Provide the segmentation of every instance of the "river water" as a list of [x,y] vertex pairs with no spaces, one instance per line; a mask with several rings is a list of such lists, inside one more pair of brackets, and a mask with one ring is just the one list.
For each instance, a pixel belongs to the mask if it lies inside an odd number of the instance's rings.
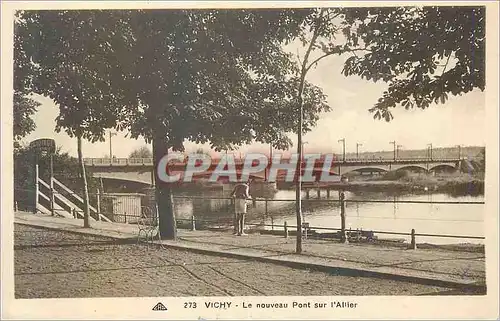
[[[460,204],[398,203],[402,201],[410,201],[433,202],[441,201],[454,202],[484,202],[484,196],[452,196],[445,194],[403,194],[397,195],[378,192],[346,192],[346,227],[353,229],[409,233],[413,228],[417,233],[428,234],[474,236],[484,236],[484,204]],[[228,197],[221,191],[208,191],[202,193],[187,192],[177,193],[174,202],[174,208],[177,218],[188,219],[193,215],[198,219],[214,221],[228,224],[232,221],[233,209],[228,200],[214,199],[207,199],[217,197]],[[280,190],[268,201],[258,201],[249,207],[247,218],[247,223],[256,223],[282,225],[286,221],[288,225],[296,225],[295,208],[295,190]],[[309,223],[311,227],[340,228],[340,208],[338,198],[338,192],[332,191],[328,199],[325,191],[321,191],[319,199],[315,190],[308,200],[303,192],[303,213],[304,221]],[[436,244],[469,243],[483,243],[482,240],[472,239],[417,236],[417,243],[426,242]],[[388,235],[376,234],[380,238],[392,238],[409,240],[409,237],[402,235]],[[369,200],[382,201],[391,201],[388,203],[370,203]]]

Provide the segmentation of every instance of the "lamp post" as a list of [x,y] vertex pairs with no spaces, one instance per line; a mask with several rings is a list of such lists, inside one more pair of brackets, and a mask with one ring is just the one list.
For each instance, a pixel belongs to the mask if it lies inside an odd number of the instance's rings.
[[112,136],[116,136],[117,134],[118,133],[114,133],[110,131],[109,134],[109,153],[110,161],[112,162],[113,155],[112,154]]
[[345,138],[341,138],[343,139],[339,139],[338,142],[342,142],[343,148],[342,147],[343,155],[343,161],[344,163],[346,159],[345,158]]
[[458,159],[461,159],[461,145],[457,145],[458,149]]
[[359,146],[363,146],[362,145],[361,143],[356,143],[356,158],[359,159]]
[[396,141],[392,141],[390,142],[389,143],[389,144],[393,144],[394,148],[394,153],[393,151],[394,155],[394,162],[396,159],[396,150],[397,148]]
[[433,147],[431,142],[429,145],[428,143],[428,148],[429,154],[428,156],[432,162],[433,156]]
[[400,148],[404,147],[401,145],[397,145],[396,150],[396,157],[399,158],[399,154]]

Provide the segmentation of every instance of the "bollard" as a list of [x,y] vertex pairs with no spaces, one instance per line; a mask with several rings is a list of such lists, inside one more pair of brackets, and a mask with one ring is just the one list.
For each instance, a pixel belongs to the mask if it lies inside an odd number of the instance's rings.
[[285,220],[284,225],[284,237],[287,238],[288,238],[288,233],[289,235],[287,223]]
[[349,243],[345,227],[346,223],[345,208],[345,196],[344,192],[341,192],[339,196],[340,196],[340,207],[341,227],[341,242],[345,244]]
[[309,223],[304,223],[306,222],[302,223],[303,237],[305,239],[309,238],[308,237]]
[[411,242],[410,249],[416,250],[417,249],[415,235],[415,229],[412,229],[411,232]]
[[97,214],[96,212],[97,216],[97,221],[100,221],[101,208],[100,201],[100,191],[101,190],[97,189]]
[[38,209],[39,201],[39,197],[40,193],[39,188],[39,165],[37,164],[35,164],[35,205],[33,209],[33,214],[36,214]]
[[191,218],[192,225],[191,231],[192,229],[192,231],[196,231],[196,222],[195,217],[196,216],[192,215],[192,220]]
[[53,166],[52,164],[53,160],[53,156],[51,153],[50,158],[51,163],[50,167],[51,171],[50,182],[50,192],[49,190],[50,196],[50,201],[51,215],[54,216],[55,214],[55,198],[54,185],[53,170]]

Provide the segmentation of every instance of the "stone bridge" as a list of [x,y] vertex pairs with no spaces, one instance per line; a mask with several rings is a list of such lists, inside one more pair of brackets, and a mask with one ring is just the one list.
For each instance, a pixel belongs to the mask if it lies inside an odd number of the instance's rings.
[[[340,180],[341,176],[355,171],[360,172],[387,172],[403,170],[431,172],[443,170],[459,170],[462,162],[464,158],[442,158],[438,159],[418,158],[410,159],[347,159],[344,161],[334,161],[330,169],[330,175],[338,175]],[[117,158],[112,159],[98,158],[88,158],[84,159],[86,166],[91,167],[95,177],[100,177],[107,179],[136,182],[148,185],[153,185],[153,158],[139,158],[135,159]],[[210,169],[203,173],[194,176],[198,178],[209,178],[211,172],[218,162],[214,161]],[[323,165],[322,161],[316,161],[314,172],[320,174],[323,170]],[[254,178],[266,179],[266,175],[265,171],[251,175]],[[178,163],[174,165],[179,170],[185,167],[186,163]],[[243,162],[236,159],[236,166],[242,166]],[[282,180],[284,175],[278,175],[277,181]]]

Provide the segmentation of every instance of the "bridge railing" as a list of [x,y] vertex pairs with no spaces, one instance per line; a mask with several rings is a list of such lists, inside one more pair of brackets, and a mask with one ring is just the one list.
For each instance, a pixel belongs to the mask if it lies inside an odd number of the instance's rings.
[[126,164],[129,165],[153,165],[153,159],[151,158],[131,158],[126,160]]
[[412,162],[442,162],[459,161],[465,158],[437,158],[417,157],[412,158],[398,158],[394,160],[393,158],[346,158],[345,161],[341,160],[336,160],[335,163],[368,163],[372,162],[377,163]]
[[[436,158],[416,157],[414,158],[397,158],[396,160],[392,159],[370,158],[349,158],[344,161],[342,160],[334,160],[334,164],[357,163],[382,163],[386,164],[412,162],[457,162],[465,158]],[[153,166],[153,158],[115,158],[111,159],[107,158],[85,158],[84,163],[88,166]],[[239,165],[243,164],[243,160],[236,159],[235,164]]]
[[153,158],[115,158],[111,159],[107,158],[85,158],[84,163],[89,166],[135,166],[139,165],[152,166],[153,164]]

